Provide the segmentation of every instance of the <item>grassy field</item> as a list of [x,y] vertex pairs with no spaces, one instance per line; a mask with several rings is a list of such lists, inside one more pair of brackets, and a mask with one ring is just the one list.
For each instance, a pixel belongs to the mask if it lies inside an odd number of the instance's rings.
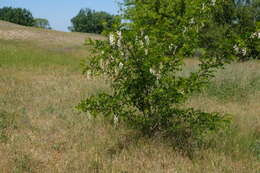
[[[89,80],[80,73],[80,61],[88,56],[88,48],[83,45],[84,39],[89,37],[99,39],[103,38],[96,35],[73,33],[65,33],[24,27],[0,21],[0,172],[6,173],[37,172],[52,172],[56,173],[87,172],[143,173],[147,172],[180,173],[259,173],[260,167],[260,61],[252,61],[228,65],[225,70],[218,71],[216,77],[202,93],[195,94],[185,105],[208,111],[216,111],[230,114],[233,119],[233,123],[229,130],[223,131],[216,135],[209,148],[197,152],[192,160],[180,151],[172,147],[170,142],[164,141],[158,137],[151,139],[137,138],[134,131],[127,129],[122,125],[114,127],[102,119],[94,119],[77,111],[75,107],[82,98],[102,90],[109,90],[108,86],[101,79]],[[192,68],[196,64],[196,60],[187,60],[188,65]]]

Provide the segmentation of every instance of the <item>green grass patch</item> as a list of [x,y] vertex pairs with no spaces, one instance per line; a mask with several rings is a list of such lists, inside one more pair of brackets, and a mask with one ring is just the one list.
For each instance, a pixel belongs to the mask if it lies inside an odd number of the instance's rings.
[[6,142],[8,139],[8,130],[17,128],[16,118],[16,114],[9,113],[5,111],[1,110],[0,111],[0,142]]
[[227,66],[224,70],[221,70],[216,73],[216,78],[215,78],[210,82],[208,86],[204,91],[204,92],[207,96],[216,98],[220,101],[236,101],[241,102],[245,101],[249,99],[249,97],[255,96],[260,90],[260,74],[259,70],[255,70],[260,67],[259,62],[255,61],[251,61],[253,62],[249,62],[242,64],[235,64]]
[[32,42],[26,41],[4,40],[0,40],[0,66],[3,67],[26,68],[26,67],[35,68],[42,67],[59,66],[68,68],[72,70],[80,70],[80,61],[84,56],[74,53],[74,51],[78,51],[79,47],[71,48],[58,47],[48,48],[43,48],[38,46]]

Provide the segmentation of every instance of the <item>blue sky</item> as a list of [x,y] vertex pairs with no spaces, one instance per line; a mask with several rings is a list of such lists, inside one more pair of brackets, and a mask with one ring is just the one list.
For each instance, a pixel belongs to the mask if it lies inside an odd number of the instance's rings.
[[118,7],[117,2],[120,0],[0,0],[0,7],[6,6],[17,7],[25,8],[30,10],[35,18],[44,18],[48,19],[52,28],[56,30],[64,31],[68,31],[67,27],[71,25],[70,20],[73,17],[78,13],[81,8],[89,8],[94,9],[97,11],[104,11],[108,12],[112,14],[116,14],[117,13],[119,8]]

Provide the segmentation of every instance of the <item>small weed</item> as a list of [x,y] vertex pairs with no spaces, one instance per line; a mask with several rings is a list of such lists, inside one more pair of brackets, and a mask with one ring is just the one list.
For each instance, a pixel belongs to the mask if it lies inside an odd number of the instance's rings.
[[52,145],[51,148],[56,151],[61,152],[65,150],[65,145],[67,144],[63,143],[56,143]]
[[16,114],[14,114],[3,111],[0,110],[0,142],[3,141],[1,142],[6,142],[8,138],[8,131],[9,129],[13,129],[17,128],[16,121]]
[[16,173],[24,173],[22,172],[30,173],[34,173],[38,172],[37,170],[41,164],[37,161],[32,158],[30,154],[26,154],[22,152],[19,151],[18,153],[16,150],[15,155],[15,156],[13,160],[14,162],[14,167],[13,172]]

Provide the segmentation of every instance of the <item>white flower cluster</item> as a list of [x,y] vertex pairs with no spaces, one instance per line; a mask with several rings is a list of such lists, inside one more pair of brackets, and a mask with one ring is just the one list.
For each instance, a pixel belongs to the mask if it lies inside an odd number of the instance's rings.
[[242,54],[244,57],[247,53],[247,49],[245,48],[241,48],[236,45],[234,45],[233,48],[237,54]]
[[139,43],[142,49],[144,46],[148,46],[150,43],[150,41],[149,36],[145,35],[144,37],[140,38],[136,37],[136,41],[139,42]]
[[144,38],[146,45],[149,45],[150,43],[149,35],[148,37],[147,34]]
[[117,125],[119,120],[119,117],[116,115],[114,115],[114,124]]
[[256,32],[251,35],[251,38],[255,38],[260,39],[260,31]]
[[117,45],[120,49],[121,46],[122,38],[122,32],[121,31],[117,31],[117,35],[118,37],[117,41]]
[[195,22],[194,18],[191,18],[190,23],[191,25],[195,24]]
[[119,69],[122,69],[124,65],[121,61],[119,64]]
[[149,69],[149,70],[151,74],[154,74],[152,75],[156,76],[156,77],[158,81],[161,77],[159,70],[156,70],[152,68]]
[[[121,31],[117,31],[114,33],[110,33],[109,36],[109,43],[111,46],[119,48],[119,49],[122,48],[122,40],[123,38],[122,33]],[[117,68],[115,73],[119,72],[117,71],[123,68],[124,64],[122,62],[118,63],[117,61],[118,65],[118,70]],[[124,57],[124,53],[123,51],[120,52],[122,57],[123,55]],[[111,56],[111,60],[114,61],[116,60]],[[103,69],[104,67],[103,62],[102,65],[100,65]],[[105,65],[107,65],[106,63]]]
[[145,48],[144,51],[145,51],[145,55],[148,55],[148,50],[147,45],[148,47],[150,43],[150,39],[148,35],[142,36],[144,35],[142,31],[141,33],[141,37],[136,36],[136,40],[135,38],[136,44],[137,42],[140,46],[140,48]]
[[115,44],[115,37],[113,33],[110,33],[109,36],[109,42],[111,46],[114,46]]
[[172,51],[173,55],[177,54],[176,53],[176,49],[177,51],[178,46],[174,46],[174,44],[170,44],[169,46],[169,50]]
[[247,49],[245,48],[241,48],[241,52],[244,57],[247,53]]
[[202,10],[205,10],[205,3],[203,3],[202,6]]
[[110,33],[109,36],[109,44],[112,46],[118,46],[120,48],[121,47],[122,37],[122,32],[120,31],[115,32],[117,33]]
[[211,1],[213,6],[217,5],[216,4],[216,0],[213,0]]

